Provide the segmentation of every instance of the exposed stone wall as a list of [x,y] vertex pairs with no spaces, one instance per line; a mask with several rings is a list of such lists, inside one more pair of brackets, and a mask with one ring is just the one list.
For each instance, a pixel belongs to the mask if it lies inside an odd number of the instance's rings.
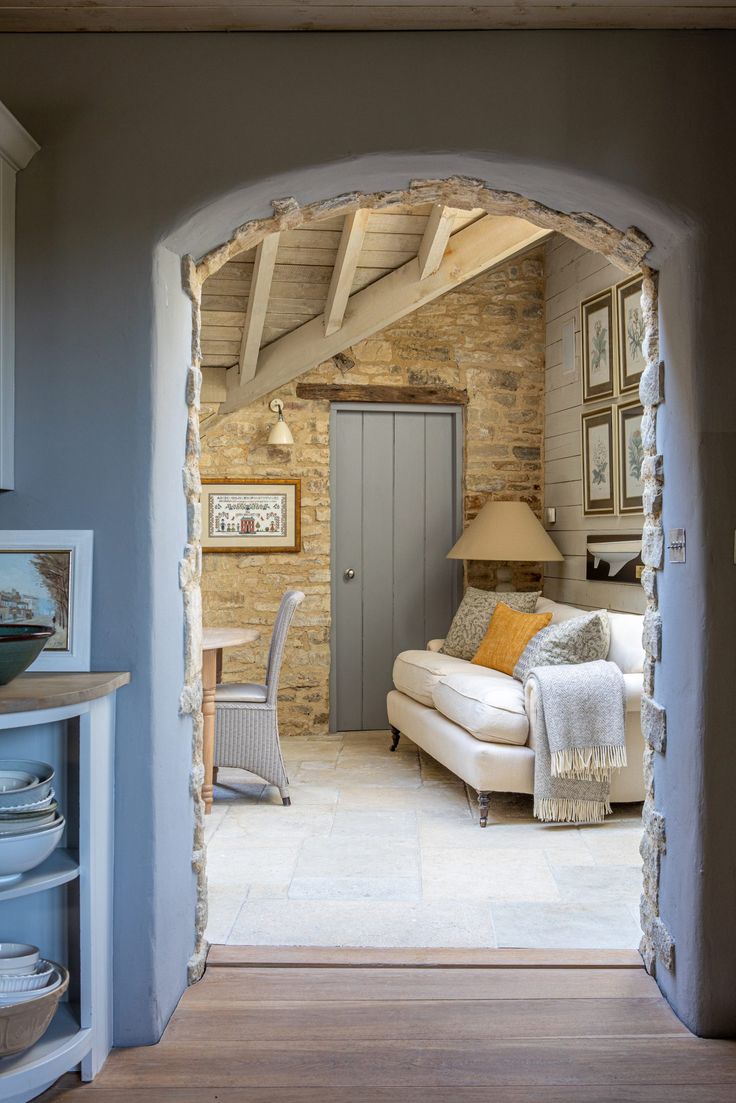
[[[354,366],[346,373],[331,360],[301,377],[299,382],[444,386],[467,390],[469,400],[465,420],[464,520],[466,524],[489,497],[525,500],[539,512],[542,488],[541,452],[544,417],[543,249],[539,249],[464,284],[348,351]],[[263,636],[259,646],[225,653],[224,680],[263,680],[270,628],[282,594],[289,587],[304,589],[307,597],[294,622],[282,674],[280,721],[284,735],[327,731],[329,711],[330,598],[329,402],[298,400],[295,382],[274,392],[285,402],[285,415],[296,442],[291,449],[266,444],[273,418],[267,397],[216,424],[203,439],[201,466],[203,476],[296,477],[302,479],[302,551],[298,554],[251,555],[208,554],[203,557],[202,593],[207,624],[263,624]],[[470,563],[468,581],[485,588],[494,586],[496,563]],[[516,568],[514,582],[520,588],[533,588],[542,578],[538,564]]]

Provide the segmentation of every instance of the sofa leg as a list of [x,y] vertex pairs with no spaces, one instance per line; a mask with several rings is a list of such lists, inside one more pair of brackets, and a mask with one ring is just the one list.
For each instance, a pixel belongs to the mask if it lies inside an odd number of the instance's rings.
[[491,793],[487,791],[478,791],[478,802],[480,817],[480,827],[484,829],[487,825],[487,821],[489,810],[489,806]]
[[390,748],[390,752],[395,752],[397,749],[401,735],[400,731],[391,724],[392,740],[392,744]]

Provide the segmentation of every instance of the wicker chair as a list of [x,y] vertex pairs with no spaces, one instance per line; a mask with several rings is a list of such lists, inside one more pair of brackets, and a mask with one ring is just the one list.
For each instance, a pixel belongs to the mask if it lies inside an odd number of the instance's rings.
[[290,805],[288,782],[280,746],[278,725],[277,700],[280,670],[288,631],[295,612],[305,596],[301,591],[287,591],[282,599],[272,634],[265,684],[225,683],[218,685],[216,691],[215,742],[214,767],[234,767],[249,771],[278,787],[284,805]]

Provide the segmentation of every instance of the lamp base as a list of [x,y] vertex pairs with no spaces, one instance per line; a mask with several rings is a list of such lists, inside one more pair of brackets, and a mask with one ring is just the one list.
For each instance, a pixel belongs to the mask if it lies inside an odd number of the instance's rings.
[[511,568],[507,567],[498,567],[496,571],[496,580],[495,592],[500,593],[514,592],[513,581],[513,576]]

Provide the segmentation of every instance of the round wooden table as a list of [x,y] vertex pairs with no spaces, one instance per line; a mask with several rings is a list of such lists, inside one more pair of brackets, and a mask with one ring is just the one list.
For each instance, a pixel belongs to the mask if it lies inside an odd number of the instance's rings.
[[213,780],[215,725],[215,696],[221,662],[222,650],[228,647],[236,647],[255,642],[260,638],[260,631],[249,628],[205,628],[203,630],[203,651],[202,674],[203,751],[204,779],[202,794],[205,806],[205,815],[210,813],[213,800]]

